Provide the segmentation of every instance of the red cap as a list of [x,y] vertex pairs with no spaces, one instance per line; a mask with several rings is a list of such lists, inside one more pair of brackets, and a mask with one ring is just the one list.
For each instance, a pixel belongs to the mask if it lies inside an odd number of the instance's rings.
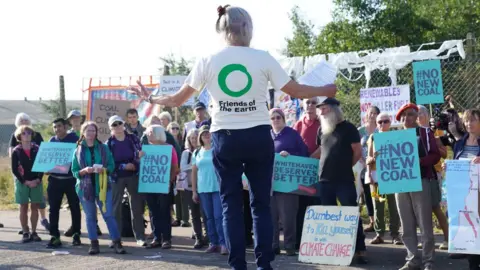
[[400,121],[401,116],[403,112],[410,108],[413,109],[418,112],[419,111],[418,106],[412,103],[407,103],[409,104],[405,104],[400,108],[395,117],[397,121]]

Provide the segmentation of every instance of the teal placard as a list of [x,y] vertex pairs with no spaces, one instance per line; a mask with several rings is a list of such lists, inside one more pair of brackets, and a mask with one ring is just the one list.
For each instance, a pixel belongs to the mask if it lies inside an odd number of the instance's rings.
[[416,131],[415,129],[407,129],[403,130],[393,131],[378,133],[374,133],[374,141],[375,151],[379,153],[376,158],[376,171],[380,194],[386,194],[412,192],[421,191],[422,187],[418,151],[418,145]]
[[157,193],[168,194],[170,186],[170,176],[172,153],[172,145],[143,145],[142,150],[145,154],[140,161],[139,188],[138,193]]
[[33,172],[55,173],[62,174],[68,174],[71,167],[72,160],[73,154],[75,150],[77,145],[74,143],[48,142],[42,142],[34,162],[32,169]]
[[319,159],[302,157],[290,155],[286,157],[283,157],[279,154],[275,154],[274,169],[274,176],[273,191],[278,192],[315,196],[317,193]]
[[416,104],[427,104],[444,103],[443,85],[442,78],[442,74],[440,60],[428,60],[430,61],[413,62],[413,71],[415,88],[416,98]]

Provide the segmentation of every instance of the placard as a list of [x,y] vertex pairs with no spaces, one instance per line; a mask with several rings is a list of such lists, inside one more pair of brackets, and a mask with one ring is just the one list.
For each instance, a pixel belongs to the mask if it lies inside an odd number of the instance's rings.
[[330,265],[340,265],[345,266],[350,265],[355,252],[355,246],[357,234],[359,218],[359,207],[335,206],[309,206],[306,211],[304,221],[301,243],[299,251],[299,262]]
[[[165,95],[172,95],[176,93],[180,90],[184,83],[187,77],[188,76],[178,75],[166,75],[160,77],[159,89],[159,93]],[[186,101],[182,106],[193,106],[194,104],[194,98],[193,96]]]
[[142,145],[142,150],[145,154],[140,160],[139,187],[138,193],[157,193],[168,194],[170,186],[170,176],[172,157],[172,145]]
[[78,144],[73,143],[51,142],[42,142],[34,162],[32,169],[33,172],[55,173],[62,174],[67,174],[70,170],[72,162],[74,152]]
[[416,133],[416,129],[405,129],[403,130],[374,133],[374,140],[375,152],[379,152],[376,158],[376,167],[377,179],[380,194],[387,194],[411,192],[421,191],[422,189],[420,166],[418,151],[418,143]]
[[368,88],[360,89],[360,101],[361,117],[362,125],[364,125],[366,120],[366,114],[368,110],[371,106],[377,106],[381,112],[385,112],[389,114],[391,122],[393,127],[402,125],[400,122],[396,121],[395,116],[401,106],[405,104],[410,103],[410,92],[409,85],[402,85],[398,86],[393,86],[372,88]]
[[441,65],[440,60],[436,59],[437,60],[432,60],[416,62],[413,62],[413,74],[415,86],[416,102],[418,104],[427,104],[444,103],[443,88]]
[[97,136],[100,141],[105,142],[111,135],[111,131],[108,125],[108,121],[110,117],[114,115],[118,115],[125,120],[126,111],[131,107],[131,101],[117,100],[98,99],[95,101],[92,119],[97,123],[98,127],[98,132]]
[[291,155],[284,157],[277,153],[275,154],[274,167],[274,174],[273,191],[277,192],[297,194],[302,195],[315,196],[317,193],[319,160],[318,159],[295,156]]

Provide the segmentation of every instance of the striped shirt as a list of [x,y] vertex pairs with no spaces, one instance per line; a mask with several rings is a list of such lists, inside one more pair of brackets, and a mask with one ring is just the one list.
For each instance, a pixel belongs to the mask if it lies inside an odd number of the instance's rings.
[[465,145],[462,153],[460,156],[460,158],[465,158],[472,159],[476,157],[479,152],[480,148],[480,146],[473,146]]

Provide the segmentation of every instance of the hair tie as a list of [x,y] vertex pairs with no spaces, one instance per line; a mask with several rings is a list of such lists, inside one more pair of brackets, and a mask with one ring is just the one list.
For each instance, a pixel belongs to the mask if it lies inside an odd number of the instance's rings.
[[224,5],[226,6],[221,7],[223,6],[218,6],[217,11],[219,17],[220,17],[226,13],[226,8],[230,5]]

